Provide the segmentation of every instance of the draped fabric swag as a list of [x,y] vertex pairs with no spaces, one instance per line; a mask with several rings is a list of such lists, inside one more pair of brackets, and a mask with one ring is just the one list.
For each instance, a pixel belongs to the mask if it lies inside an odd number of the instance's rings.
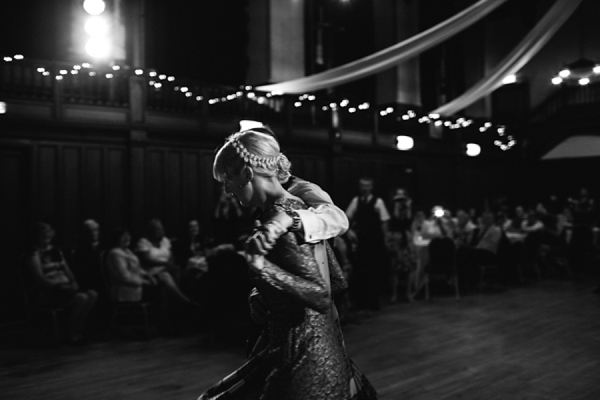
[[[501,5],[507,0],[481,0],[445,21],[425,31],[394,45],[375,53],[347,64],[313,75],[279,83],[257,86],[256,90],[268,92],[289,93],[306,93],[343,84],[380,72],[406,60],[416,56],[422,52],[446,40],[470,26],[484,17]],[[580,0],[574,0],[577,4]]]
[[430,112],[447,116],[453,115],[462,110],[481,98],[489,94],[502,85],[503,78],[517,72],[532,59],[535,54],[542,48],[578,7],[582,0],[558,0],[522,41],[490,73],[460,96]]

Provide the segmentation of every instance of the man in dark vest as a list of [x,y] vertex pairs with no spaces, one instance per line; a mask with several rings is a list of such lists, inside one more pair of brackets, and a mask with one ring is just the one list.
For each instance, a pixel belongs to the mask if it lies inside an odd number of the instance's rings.
[[350,223],[351,229],[355,235],[357,244],[356,263],[350,283],[350,289],[356,308],[374,311],[380,309],[380,297],[389,294],[384,292],[387,285],[386,278],[389,274],[389,260],[385,239],[387,235],[387,223],[390,217],[383,200],[373,195],[373,179],[365,177],[359,180],[360,195],[353,198],[346,211]]

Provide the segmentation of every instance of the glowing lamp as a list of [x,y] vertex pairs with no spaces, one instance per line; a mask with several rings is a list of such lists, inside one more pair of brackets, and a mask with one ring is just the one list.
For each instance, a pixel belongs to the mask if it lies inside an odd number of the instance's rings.
[[564,69],[559,72],[559,75],[561,78],[565,78],[569,76],[570,74],[570,70],[568,69]]
[[85,0],[83,4],[83,7],[85,11],[91,15],[98,15],[105,11],[106,6],[105,2],[102,0]]
[[503,85],[504,84],[509,84],[516,83],[517,79],[517,78],[515,74],[512,74],[507,76],[502,80]]
[[557,76],[552,79],[552,84],[557,85],[561,84],[563,80],[562,78]]
[[439,206],[435,206],[434,208],[433,206],[433,214],[436,218],[440,218],[444,216],[445,212],[443,208],[444,207]]
[[587,78],[582,78],[578,80],[578,83],[582,86],[586,85],[590,83],[590,79],[586,77]]
[[97,58],[106,58],[110,55],[111,47],[109,41],[105,39],[99,38],[91,38],[87,43],[85,47],[86,52],[92,57]]
[[481,148],[478,144],[472,143],[468,143],[466,146],[466,154],[469,156],[473,157],[478,156],[481,152]]
[[261,122],[253,120],[240,120],[239,124],[240,126],[240,131],[243,131],[255,128],[264,127],[264,124]]
[[102,17],[96,16],[88,18],[84,25],[84,29],[86,33],[93,37],[101,37],[106,35],[109,31],[109,25],[106,19]]
[[397,136],[396,141],[397,141],[396,146],[398,150],[406,151],[412,149],[414,146],[414,139],[411,137],[402,135],[398,135],[400,136]]
[[5,102],[0,102],[0,114],[5,114],[6,112],[7,106]]

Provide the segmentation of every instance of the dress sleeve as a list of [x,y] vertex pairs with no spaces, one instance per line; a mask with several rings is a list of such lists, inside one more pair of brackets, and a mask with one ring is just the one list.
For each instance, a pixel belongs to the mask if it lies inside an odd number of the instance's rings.
[[298,245],[295,235],[291,233],[287,233],[278,240],[274,249],[265,260],[264,268],[260,271],[261,283],[268,285],[271,289],[285,294],[292,302],[315,310],[321,313],[327,312],[331,306],[331,299],[327,285],[321,276],[314,255],[313,245]]
[[343,271],[339,264],[332,248],[326,242],[326,247],[328,259],[328,264],[330,277],[331,289],[332,296],[335,296],[348,288],[348,285]]

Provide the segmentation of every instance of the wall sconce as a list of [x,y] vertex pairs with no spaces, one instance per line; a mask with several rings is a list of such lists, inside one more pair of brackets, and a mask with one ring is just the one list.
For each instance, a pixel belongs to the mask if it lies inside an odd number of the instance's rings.
[[397,141],[396,146],[398,150],[406,151],[412,149],[414,146],[414,139],[411,137],[402,135],[398,135],[396,139]]
[[477,144],[473,143],[469,143],[467,144],[466,145],[466,155],[473,157],[478,156],[481,152],[481,147]]

